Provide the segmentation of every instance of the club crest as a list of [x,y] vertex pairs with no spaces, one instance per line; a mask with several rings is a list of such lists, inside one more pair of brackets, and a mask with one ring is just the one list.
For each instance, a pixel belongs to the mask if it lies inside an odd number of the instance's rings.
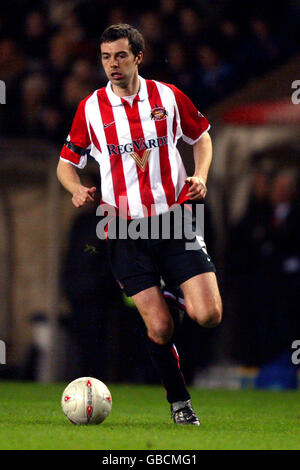
[[168,114],[165,108],[161,106],[155,106],[151,111],[150,116],[152,120],[158,121],[166,119],[166,118],[168,115]]

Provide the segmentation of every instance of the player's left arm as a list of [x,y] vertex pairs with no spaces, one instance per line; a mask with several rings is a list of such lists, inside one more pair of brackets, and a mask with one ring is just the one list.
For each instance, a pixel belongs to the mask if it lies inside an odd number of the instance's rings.
[[197,142],[193,146],[193,153],[194,157],[195,167],[194,175],[189,177],[185,180],[190,186],[187,196],[190,200],[194,200],[201,199],[205,198],[207,191],[206,183],[210,166],[212,159],[212,143],[211,138],[208,132],[205,132]]
[[186,178],[185,182],[189,184],[189,191],[186,196],[191,200],[203,199],[206,195],[207,190],[206,185],[207,178],[212,158],[212,144],[210,136],[208,133],[210,125],[206,117],[201,114],[195,106],[188,96],[173,85],[167,84],[174,94],[180,118],[180,124],[182,132],[182,137],[185,142],[193,146],[193,151],[195,166],[194,175]]

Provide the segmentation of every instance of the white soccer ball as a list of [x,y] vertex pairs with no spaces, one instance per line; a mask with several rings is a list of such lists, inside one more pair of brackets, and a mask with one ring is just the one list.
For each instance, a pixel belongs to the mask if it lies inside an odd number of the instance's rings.
[[74,424],[99,424],[104,421],[111,412],[112,404],[112,397],[110,392],[106,385],[98,379],[91,377],[81,377],[71,382],[65,389],[62,395],[61,404],[63,412],[68,419],[70,421]]

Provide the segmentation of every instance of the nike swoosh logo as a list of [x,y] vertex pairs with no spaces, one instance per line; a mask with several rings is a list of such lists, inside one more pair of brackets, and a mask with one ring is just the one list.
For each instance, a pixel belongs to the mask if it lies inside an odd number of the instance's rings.
[[115,123],[115,121],[112,122],[107,124],[103,124],[104,128],[106,128]]

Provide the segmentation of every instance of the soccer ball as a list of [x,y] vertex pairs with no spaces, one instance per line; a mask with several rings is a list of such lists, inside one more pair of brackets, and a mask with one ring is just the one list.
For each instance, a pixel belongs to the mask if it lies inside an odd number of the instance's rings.
[[104,383],[97,379],[92,377],[81,377],[71,382],[65,389],[62,395],[61,404],[63,412],[69,421],[70,421],[74,424],[99,424],[104,421],[111,411],[112,405],[112,398],[109,390]]

